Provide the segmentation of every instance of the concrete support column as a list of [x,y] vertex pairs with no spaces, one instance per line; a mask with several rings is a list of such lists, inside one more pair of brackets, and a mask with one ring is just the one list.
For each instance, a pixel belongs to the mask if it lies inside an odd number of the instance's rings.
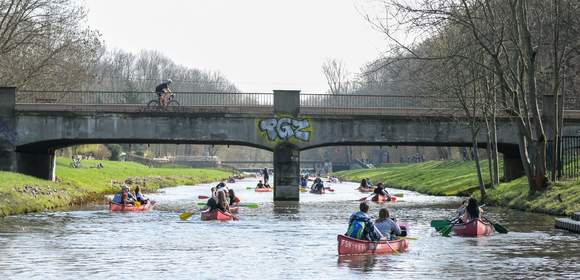
[[55,169],[56,163],[55,152],[53,150],[45,152],[17,152],[17,172],[47,180],[55,181]]
[[524,175],[522,163],[519,154],[516,156],[509,154],[504,153],[503,156],[504,176],[504,180],[507,182],[511,181],[520,177]]
[[[299,201],[299,187],[300,165],[300,150],[293,144],[286,142],[278,143],[274,148],[274,198],[275,201]],[[298,116],[300,105],[300,91],[294,90],[274,90],[274,114],[283,114],[286,116]]]
[[16,88],[12,87],[0,87],[0,170],[5,171],[17,171],[17,162],[15,150],[15,146],[17,139],[17,135],[15,129],[15,117],[14,110],[15,104]]
[[274,152],[274,201],[299,201],[299,186],[300,164],[300,150],[293,145],[289,144],[280,144],[275,147]]

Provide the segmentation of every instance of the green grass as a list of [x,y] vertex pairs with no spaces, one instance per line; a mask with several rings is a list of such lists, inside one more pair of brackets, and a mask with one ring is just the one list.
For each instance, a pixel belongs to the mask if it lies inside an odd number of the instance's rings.
[[[422,163],[392,166],[373,169],[369,169],[353,170],[338,172],[334,174],[340,178],[358,182],[365,178],[370,178],[373,183],[383,182],[398,188],[412,190],[427,194],[448,196],[452,195],[470,195],[473,191],[478,189],[478,182],[475,173],[475,164],[471,162],[445,161],[430,161]],[[487,171],[484,167],[484,180],[489,178]]]
[[[396,188],[411,190],[426,194],[449,196],[468,196],[473,195],[478,197],[479,191],[474,162],[446,161],[430,161],[416,164],[395,165],[372,169],[349,170],[335,173],[340,179],[359,182],[364,178],[370,178],[373,183],[383,182]],[[524,210],[559,215],[566,215],[580,211],[580,182],[566,181],[555,184],[545,192],[531,197],[528,192],[527,180],[523,177],[513,181],[501,184],[493,189],[488,189],[486,204],[502,206]],[[482,161],[483,177],[487,185],[489,178],[486,161]]]
[[[104,195],[113,193],[119,190],[119,185],[128,179],[134,182],[133,186],[138,185],[146,192],[153,192],[159,188],[180,185],[190,185],[214,181],[231,176],[231,172],[226,170],[183,168],[151,168],[137,163],[129,162],[101,161],[82,160],[82,168],[69,168],[70,159],[57,158],[56,182],[48,181],[16,173],[6,172],[0,172],[0,216],[61,208],[91,202],[102,200]],[[101,169],[93,168],[99,161],[106,167]]]

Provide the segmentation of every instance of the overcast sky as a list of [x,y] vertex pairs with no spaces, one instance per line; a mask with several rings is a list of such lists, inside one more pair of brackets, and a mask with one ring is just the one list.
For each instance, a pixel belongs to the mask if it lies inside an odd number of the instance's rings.
[[379,56],[386,46],[384,36],[371,28],[362,16],[369,8],[367,0],[84,0],[89,9],[88,22],[91,27],[100,31],[107,47],[136,52],[142,49],[158,50],[179,64],[203,70],[219,71],[244,92],[270,92],[274,89],[297,89],[310,93],[322,93],[328,89],[321,69],[322,63],[328,58],[342,59],[351,73],[357,72],[362,65]]

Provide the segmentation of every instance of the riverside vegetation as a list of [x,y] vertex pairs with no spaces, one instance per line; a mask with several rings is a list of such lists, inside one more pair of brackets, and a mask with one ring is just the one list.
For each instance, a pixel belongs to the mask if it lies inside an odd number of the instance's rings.
[[[426,194],[448,196],[478,196],[478,182],[473,162],[451,161],[430,161],[422,163],[390,165],[373,169],[362,169],[337,172],[334,175],[344,180],[359,182],[364,178],[370,178],[372,182],[382,182],[395,188],[411,190]],[[580,210],[580,181],[560,181],[554,184],[544,193],[530,196],[526,177],[522,177],[510,182],[505,182],[493,188],[487,190],[486,205],[503,206],[523,210],[558,215],[569,215]],[[482,175],[489,181],[489,176],[485,168]],[[482,167],[487,163],[482,161]]]
[[[64,208],[85,203],[103,201],[105,195],[117,192],[120,185],[126,182],[130,185],[139,185],[144,192],[153,192],[160,188],[181,185],[193,185],[201,183],[214,181],[231,176],[232,172],[227,170],[209,169],[200,169],[180,167],[172,168],[150,168],[141,164],[130,162],[83,160],[81,168],[73,168],[69,166],[70,160],[63,158],[56,158],[56,174],[57,180],[54,182],[11,172],[0,172],[0,216]],[[98,163],[102,163],[105,168],[94,168]]]

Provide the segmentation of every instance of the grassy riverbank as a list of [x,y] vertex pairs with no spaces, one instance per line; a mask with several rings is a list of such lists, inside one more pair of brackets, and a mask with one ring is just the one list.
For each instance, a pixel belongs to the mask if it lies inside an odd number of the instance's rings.
[[[334,174],[340,178],[352,181],[360,182],[364,178],[370,178],[373,183],[383,182],[396,188],[411,190],[426,194],[449,196],[466,196],[479,194],[478,185],[474,162],[442,161],[430,161],[414,164],[396,165],[373,169],[363,169],[338,172]],[[546,192],[540,195],[532,197],[528,194],[527,180],[521,178],[508,183],[503,183],[493,189],[488,190],[487,205],[493,205],[504,206],[524,210],[559,215],[568,215],[576,211],[580,211],[580,182],[562,182],[553,186]],[[484,168],[484,179],[488,182],[487,168]],[[487,167],[486,163],[482,162],[482,166]]]
[[[57,178],[56,182],[44,180],[16,173],[6,172],[0,172],[0,216],[55,209],[102,200],[104,195],[113,193],[119,190],[120,183],[126,182],[133,186],[139,185],[146,192],[153,192],[159,188],[180,185],[190,185],[214,181],[231,176],[231,172],[224,170],[184,168],[152,168],[133,162],[98,161],[82,160],[82,168],[73,168],[69,167],[70,160],[58,157],[56,173]],[[98,162],[103,163],[104,168],[100,169],[94,168]]]

